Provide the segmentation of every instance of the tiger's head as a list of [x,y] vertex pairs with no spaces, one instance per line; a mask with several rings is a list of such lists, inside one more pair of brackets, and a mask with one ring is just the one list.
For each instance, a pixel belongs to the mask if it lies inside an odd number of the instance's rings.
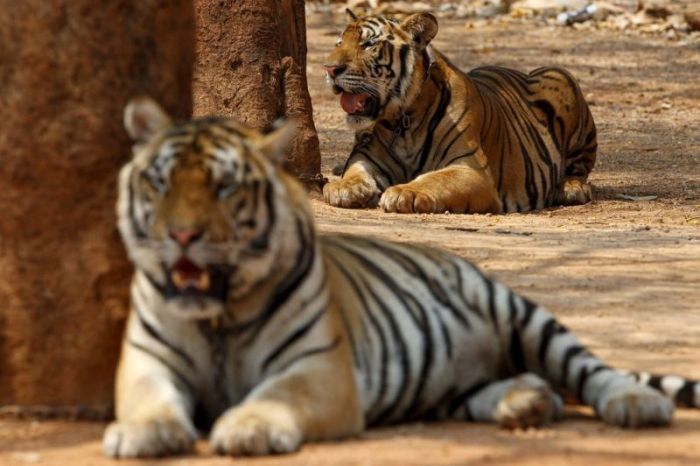
[[393,119],[400,109],[409,107],[419,92],[430,64],[428,45],[437,33],[438,23],[434,16],[428,13],[413,14],[402,21],[378,16],[357,17],[348,9],[351,21],[338,40],[325,65],[327,81],[335,93],[340,95],[340,103],[347,116],[347,124],[354,130],[368,129],[381,119]]
[[285,147],[295,132],[295,125],[291,122],[265,135],[224,118],[203,118],[177,124],[153,101],[147,98],[131,100],[124,113],[125,126],[134,143],[133,158],[120,172],[117,211],[119,229],[129,255],[137,270],[163,299],[162,308],[169,313],[190,319],[211,318],[223,313],[229,298],[243,295],[269,274],[275,263],[275,252],[285,234],[289,191],[281,173]]

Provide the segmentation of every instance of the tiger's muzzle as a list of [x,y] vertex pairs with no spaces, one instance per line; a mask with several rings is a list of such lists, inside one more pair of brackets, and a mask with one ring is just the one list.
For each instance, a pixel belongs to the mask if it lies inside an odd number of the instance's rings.
[[177,298],[192,299],[202,299],[207,298],[222,302],[226,301],[229,289],[230,278],[235,269],[233,265],[209,265],[205,267],[200,267],[183,255],[172,267],[163,266],[166,278],[165,298],[169,300]]

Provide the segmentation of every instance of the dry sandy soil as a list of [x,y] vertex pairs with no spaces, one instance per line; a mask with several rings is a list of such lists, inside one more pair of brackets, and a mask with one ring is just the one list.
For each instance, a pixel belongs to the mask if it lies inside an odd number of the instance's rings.
[[[599,128],[600,155],[591,179],[595,185],[596,201],[586,206],[548,209],[537,213],[502,216],[391,215],[375,210],[336,210],[313,200],[320,229],[374,235],[399,241],[428,242],[467,257],[510,286],[545,305],[600,355],[619,367],[678,373],[700,378],[700,137],[700,43],[680,44],[665,39],[623,35],[607,30],[584,32],[524,23],[466,25],[456,21],[443,21],[435,45],[465,69],[485,64],[502,64],[525,70],[546,64],[565,65],[579,77]],[[628,431],[601,425],[585,408],[576,408],[565,421],[540,431],[506,432],[489,425],[445,424],[420,424],[373,430],[349,442],[306,446],[303,451],[290,457],[256,460],[250,464],[319,465],[603,464],[618,465],[700,464],[700,411],[679,410],[671,428]],[[4,421],[0,423],[0,464],[113,464],[100,456],[102,424]],[[309,78],[326,173],[349,152],[353,136],[345,129],[337,98],[324,87],[321,65],[343,24],[319,15],[309,18]],[[204,442],[198,444],[198,456],[163,461],[168,464],[227,464],[232,460],[211,457]],[[624,201],[619,195],[656,196],[653,201]]]

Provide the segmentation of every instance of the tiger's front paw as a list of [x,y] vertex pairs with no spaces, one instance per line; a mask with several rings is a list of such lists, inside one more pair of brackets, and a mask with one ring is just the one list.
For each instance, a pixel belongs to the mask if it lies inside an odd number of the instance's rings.
[[563,411],[563,402],[560,396],[555,393],[546,381],[534,374],[527,373],[518,377],[515,383],[499,402],[494,413],[494,417],[501,427],[512,429],[535,427],[540,427],[560,418]]
[[180,422],[174,419],[157,419],[159,420],[120,422],[113,422],[107,427],[103,439],[103,451],[106,456],[114,458],[157,457],[175,455],[185,453],[191,450],[193,444],[197,437],[195,430],[190,426],[185,426]]
[[373,181],[352,177],[327,183],[323,189],[324,199],[327,204],[337,207],[350,208],[360,208],[375,206],[381,192]]
[[444,213],[445,207],[432,193],[413,188],[406,184],[389,187],[383,194],[379,202],[380,207],[386,212],[407,213]]
[[210,442],[215,452],[220,455],[249,456],[290,453],[299,449],[302,443],[303,436],[292,411],[285,404],[268,401],[251,402],[231,409],[225,413],[216,421],[210,437]]

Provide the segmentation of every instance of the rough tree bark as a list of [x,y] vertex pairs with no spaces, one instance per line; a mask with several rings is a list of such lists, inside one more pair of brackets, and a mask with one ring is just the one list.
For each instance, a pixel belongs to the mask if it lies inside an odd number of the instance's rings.
[[115,229],[116,174],[130,154],[130,144],[122,125],[122,111],[128,99],[137,94],[151,94],[173,114],[184,119],[191,114],[191,74],[194,50],[194,12],[192,0],[112,0],[106,3],[89,0],[0,1],[0,222],[0,405],[105,405],[112,399],[114,370],[128,301],[128,281],[131,272]]
[[300,123],[300,131],[289,149],[288,164],[289,169],[309,186],[318,185],[321,179],[319,143],[312,117],[312,110],[306,79],[306,38],[304,0],[195,0],[197,30],[196,59],[193,88],[195,104],[194,112],[198,115],[215,114],[231,116],[258,129],[264,128],[281,116],[295,117]]

